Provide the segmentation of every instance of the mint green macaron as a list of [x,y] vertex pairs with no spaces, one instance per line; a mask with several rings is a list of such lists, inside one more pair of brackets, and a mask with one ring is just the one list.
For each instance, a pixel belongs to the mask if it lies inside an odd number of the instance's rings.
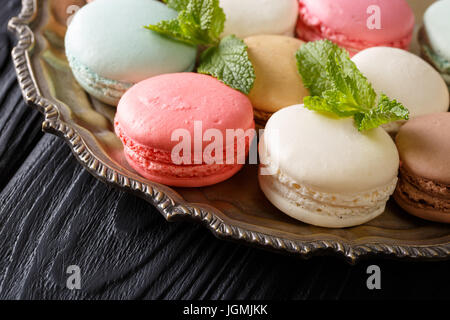
[[442,0],[434,3],[426,10],[424,17],[424,24],[419,37],[424,58],[430,62],[441,74],[450,88],[450,0]]
[[116,105],[126,90],[136,83],[146,79],[160,74],[190,71],[194,68],[197,52],[197,48],[168,38],[144,28],[144,26],[177,17],[177,12],[169,8],[164,4],[155,0],[97,0],[81,8],[76,14],[68,28],[65,39],[65,45],[66,55],[75,77],[81,86],[88,92],[99,100],[112,105]]

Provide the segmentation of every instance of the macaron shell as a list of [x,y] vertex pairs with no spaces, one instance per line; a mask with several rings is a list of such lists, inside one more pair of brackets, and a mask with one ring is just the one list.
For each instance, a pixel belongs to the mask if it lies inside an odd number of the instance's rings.
[[273,115],[268,121],[264,135],[264,139],[268,152],[275,157],[281,171],[294,180],[323,192],[348,193],[352,194],[374,189],[387,185],[397,176],[399,164],[399,157],[396,147],[389,135],[381,128],[374,129],[367,132],[359,132],[354,125],[353,119],[338,119],[325,116],[319,113],[308,110],[301,105],[297,105],[282,109]]
[[440,0],[442,1],[437,1],[430,6],[425,13],[424,18],[424,25],[426,32],[430,45],[435,53],[450,62],[450,0]]
[[304,86],[300,75],[297,70],[295,53],[305,43],[297,39],[283,36],[269,35],[260,35],[258,36],[248,37],[243,41],[247,44],[249,57],[254,67],[256,77],[253,88],[250,92],[249,97],[255,109],[266,112],[273,113],[284,107],[290,106],[296,104],[303,103],[303,98],[310,94]]
[[439,182],[445,184],[450,184],[450,113],[437,113],[419,117],[410,121],[401,128],[396,138],[396,142],[399,152],[402,164],[408,171],[417,176]]
[[93,72],[80,63],[73,57],[68,57],[68,61],[74,76],[80,86],[87,92],[99,100],[105,103],[116,107],[121,97],[133,84],[104,78]]
[[396,99],[409,109],[411,118],[430,113],[441,112],[447,111],[449,107],[449,92],[445,82],[437,71],[421,58],[411,53],[396,48],[380,47],[374,47],[362,51],[355,55],[352,59],[358,68],[367,78],[378,94],[385,93],[390,99]]
[[250,36],[262,34],[276,34],[280,35],[293,36],[298,12],[298,0],[220,0],[220,5],[223,9],[227,18],[225,25],[225,29],[222,36],[232,35],[233,34],[240,38],[244,38]]
[[253,109],[249,99],[242,93],[227,86],[213,77],[194,73],[178,73],[176,74],[165,74],[145,80],[137,84],[125,93],[118,106],[116,116],[116,122],[119,122],[124,133],[137,143],[157,149],[170,152],[174,146],[178,144],[178,140],[172,142],[172,135],[176,129],[184,129],[188,131],[193,141],[195,136],[194,127],[196,121],[201,121],[203,131],[212,128],[219,130],[225,138],[227,129],[235,130],[240,129],[246,130],[254,128]]
[[[321,23],[334,32],[346,36],[346,38],[355,40],[362,39],[375,45],[379,43],[393,42],[411,35],[414,27],[414,15],[411,9],[405,0],[319,0],[300,0],[300,3],[306,8],[309,15],[319,23]],[[371,14],[367,13],[370,6],[378,6],[380,9],[381,29],[368,29],[367,22]]]
[[74,57],[85,67],[104,78],[125,82],[136,83],[149,77],[164,73],[190,71],[194,65],[197,51],[195,47],[175,41],[144,28],[145,25],[157,23],[162,20],[173,19],[178,13],[162,3],[154,0],[96,0],[80,9],[75,15],[66,33],[65,44],[67,56]]

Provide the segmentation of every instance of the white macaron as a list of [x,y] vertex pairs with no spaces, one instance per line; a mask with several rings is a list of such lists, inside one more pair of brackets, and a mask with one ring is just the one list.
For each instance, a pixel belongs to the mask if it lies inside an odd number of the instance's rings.
[[[410,112],[410,118],[432,113],[443,112],[447,111],[449,107],[449,92],[444,80],[436,70],[424,60],[417,56],[404,50],[387,47],[374,47],[362,51],[355,55],[352,59],[358,68],[367,78],[372,84],[375,90],[379,94],[384,93],[389,97],[402,103]],[[396,132],[404,121],[390,124],[384,128],[391,132]]]
[[260,187],[268,199],[280,210],[290,216],[303,222],[322,227],[339,228],[359,225],[373,219],[384,212],[386,203],[396,186],[399,163],[399,156],[394,143],[385,130],[379,128],[360,133],[354,125],[352,118],[338,119],[308,110],[301,105],[295,105],[283,109],[275,113],[269,120],[259,146],[261,163],[259,175]]
[[298,15],[298,0],[220,0],[220,5],[223,9],[227,18],[224,32],[221,36],[234,35],[240,38],[244,38],[255,35],[265,34],[269,34],[293,36]]

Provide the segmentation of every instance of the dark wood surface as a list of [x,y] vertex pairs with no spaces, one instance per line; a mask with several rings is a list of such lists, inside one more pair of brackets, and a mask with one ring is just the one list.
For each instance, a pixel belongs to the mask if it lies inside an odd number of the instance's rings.
[[[402,262],[376,259],[361,262],[353,267],[333,257],[318,257],[305,261],[296,257],[282,255],[216,239],[203,227],[190,223],[168,223],[147,203],[133,196],[109,187],[96,180],[77,163],[62,140],[41,132],[42,115],[24,104],[9,54],[15,41],[6,29],[8,19],[17,13],[20,7],[20,0],[7,0],[2,2],[0,13],[0,299],[337,299],[362,298],[450,298],[450,262]],[[371,263],[381,267],[382,290],[371,291],[366,288],[366,269]],[[66,287],[66,267],[77,264],[81,270],[81,290],[70,291]]]

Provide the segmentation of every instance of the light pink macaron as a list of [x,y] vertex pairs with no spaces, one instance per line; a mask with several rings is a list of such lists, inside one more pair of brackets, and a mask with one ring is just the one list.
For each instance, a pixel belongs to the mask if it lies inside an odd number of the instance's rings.
[[124,153],[129,164],[142,176],[152,181],[172,186],[187,187],[196,187],[216,184],[229,178],[238,172],[242,167],[255,134],[254,129],[253,110],[250,100],[243,94],[229,87],[212,77],[194,73],[176,73],[157,76],[138,83],[128,90],[119,102],[115,119],[115,131],[124,144]]
[[415,21],[413,11],[405,0],[299,0],[299,18],[297,28],[297,36],[304,41],[313,41],[323,39],[328,39],[347,49],[351,55],[370,47],[380,46],[395,47],[402,49],[408,49],[412,38]]

